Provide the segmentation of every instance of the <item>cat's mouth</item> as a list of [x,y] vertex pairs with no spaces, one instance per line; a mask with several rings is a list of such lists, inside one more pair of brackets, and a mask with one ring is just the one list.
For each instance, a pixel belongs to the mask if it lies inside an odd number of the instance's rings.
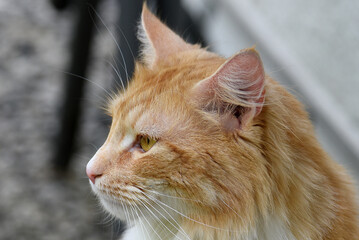
[[92,189],[93,191],[99,199],[101,203],[105,210],[113,215],[118,218],[130,224],[134,222],[136,219],[140,218],[140,214],[143,209],[140,203],[141,199],[133,193],[131,194],[125,191],[123,192],[116,188],[108,188],[101,185],[97,185],[91,184]]

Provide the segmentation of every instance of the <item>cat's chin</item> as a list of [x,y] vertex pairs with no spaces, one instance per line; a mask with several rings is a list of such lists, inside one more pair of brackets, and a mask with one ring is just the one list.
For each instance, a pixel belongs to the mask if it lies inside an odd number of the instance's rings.
[[129,205],[129,204],[119,202],[108,198],[104,198],[100,197],[100,199],[101,203],[104,208],[104,209],[117,218],[129,224],[132,223],[138,219],[140,217],[134,212],[133,208],[135,207]]
[[114,199],[110,196],[102,193],[96,185],[90,182],[91,187],[93,191],[96,194],[99,199],[104,209],[105,210],[115,217],[129,224],[130,225],[139,218],[138,214],[133,210],[139,208],[138,206],[134,206],[125,202],[126,201],[121,201]]

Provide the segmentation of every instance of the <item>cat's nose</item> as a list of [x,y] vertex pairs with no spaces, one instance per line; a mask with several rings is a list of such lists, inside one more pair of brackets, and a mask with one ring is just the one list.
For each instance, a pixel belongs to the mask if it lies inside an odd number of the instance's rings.
[[101,176],[105,175],[106,169],[109,167],[110,161],[108,161],[109,157],[110,157],[108,153],[109,153],[108,148],[104,146],[102,146],[89,161],[86,167],[86,173],[88,177],[93,184],[95,184],[96,179],[100,178]]
[[102,177],[102,173],[98,173],[94,171],[87,165],[86,169],[86,173],[88,177],[94,185],[95,183],[96,178],[100,177],[101,175]]
[[95,180],[103,175],[103,167],[101,167],[101,165],[98,160],[97,161],[95,155],[88,163],[86,167],[86,173],[88,177],[91,181],[94,185],[95,184]]

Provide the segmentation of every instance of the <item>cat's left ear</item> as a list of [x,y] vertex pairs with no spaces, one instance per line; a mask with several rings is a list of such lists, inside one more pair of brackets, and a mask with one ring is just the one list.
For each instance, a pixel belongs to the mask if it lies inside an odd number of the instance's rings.
[[170,56],[180,52],[192,49],[198,49],[199,46],[187,43],[179,36],[164,24],[154,15],[150,11],[145,2],[143,5],[141,20],[141,23],[139,27],[139,32],[138,37],[142,44],[142,59],[148,67],[153,67],[158,61],[165,61]]
[[258,53],[253,47],[242,51],[229,58],[214,74],[196,84],[192,90],[192,97],[197,105],[205,111],[213,112],[217,112],[224,127],[228,129],[243,129],[257,116],[261,113],[265,97],[265,74],[261,60]]

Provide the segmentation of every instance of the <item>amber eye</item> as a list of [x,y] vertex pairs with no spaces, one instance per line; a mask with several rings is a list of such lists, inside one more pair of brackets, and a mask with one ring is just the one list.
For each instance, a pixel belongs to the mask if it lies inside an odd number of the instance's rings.
[[146,136],[141,136],[140,139],[140,145],[142,149],[146,152],[150,150],[156,142],[156,140],[150,137]]

